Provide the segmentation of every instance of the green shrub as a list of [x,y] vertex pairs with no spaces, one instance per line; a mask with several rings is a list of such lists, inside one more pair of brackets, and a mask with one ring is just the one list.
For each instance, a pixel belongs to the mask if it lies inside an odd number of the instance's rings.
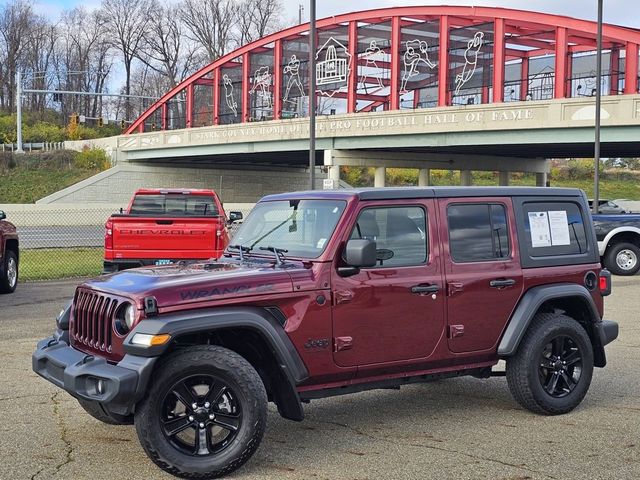
[[110,168],[111,164],[110,160],[104,150],[96,148],[94,149],[85,149],[81,152],[77,153],[74,160],[74,165],[78,168],[86,170],[97,170],[102,171]]
[[51,123],[41,122],[36,122],[33,126],[25,125],[23,129],[24,142],[60,142],[65,140],[64,128]]
[[16,120],[15,115],[8,115],[0,115],[0,143],[14,143],[17,141],[16,124]]
[[373,185],[374,178],[373,169],[365,167],[341,167],[341,179],[353,187],[364,187]]

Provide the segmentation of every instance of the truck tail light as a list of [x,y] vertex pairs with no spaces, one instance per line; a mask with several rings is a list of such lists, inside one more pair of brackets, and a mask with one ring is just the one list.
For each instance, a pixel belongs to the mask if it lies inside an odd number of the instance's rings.
[[612,287],[611,277],[611,273],[606,269],[602,269],[599,276],[599,289],[602,295],[606,296],[610,295]]
[[113,225],[111,221],[107,221],[105,225],[105,230],[104,243],[105,249],[113,249]]

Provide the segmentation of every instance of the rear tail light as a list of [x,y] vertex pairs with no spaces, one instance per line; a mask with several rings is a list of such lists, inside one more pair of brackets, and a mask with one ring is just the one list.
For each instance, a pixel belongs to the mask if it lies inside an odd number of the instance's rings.
[[105,225],[105,232],[104,241],[105,249],[112,249],[113,247],[113,226],[112,222],[108,221]]
[[599,290],[603,296],[608,296],[611,292],[612,283],[611,282],[611,275],[609,271],[605,269],[600,271],[599,280]]

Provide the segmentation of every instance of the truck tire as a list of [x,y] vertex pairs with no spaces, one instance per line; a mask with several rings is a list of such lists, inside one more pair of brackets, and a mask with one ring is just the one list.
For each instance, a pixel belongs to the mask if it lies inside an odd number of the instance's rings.
[[616,275],[627,276],[635,275],[640,269],[640,248],[633,243],[621,242],[614,244],[607,249],[604,258],[605,267],[612,273]]
[[532,321],[514,356],[507,359],[506,375],[509,388],[515,400],[525,408],[535,413],[550,415],[564,414],[574,409],[582,400],[586,394],[591,382],[594,360],[592,344],[586,331],[577,321],[568,316],[548,313],[538,313]]
[[225,475],[237,469],[249,459],[258,447],[265,431],[267,414],[267,395],[259,374],[244,358],[232,351],[218,346],[203,345],[177,350],[166,358],[153,374],[153,382],[144,400],[139,404],[134,417],[137,433],[143,448],[151,460],[162,469],[173,475],[190,479],[208,479]]
[[18,259],[15,253],[11,250],[6,250],[4,260],[0,266],[0,293],[12,293],[15,291],[18,281]]
[[126,420],[122,421],[118,420],[107,413],[99,402],[92,401],[78,398],[78,402],[80,405],[89,415],[103,423],[111,425],[125,425],[133,423],[132,421],[128,421]]

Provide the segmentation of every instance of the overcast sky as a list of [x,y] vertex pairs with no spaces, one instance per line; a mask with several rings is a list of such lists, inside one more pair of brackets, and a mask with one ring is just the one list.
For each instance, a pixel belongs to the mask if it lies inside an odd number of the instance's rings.
[[[317,0],[317,14],[318,18],[347,12],[391,6],[418,5],[461,5],[494,6],[538,11],[561,14],[586,19],[596,19],[597,0],[476,0],[472,1],[438,0],[374,0],[360,1],[338,0]],[[606,22],[614,23],[631,27],[640,28],[640,0],[604,0],[604,18]],[[100,4],[99,0],[37,0],[36,5],[37,10],[50,18],[56,18],[61,11],[81,4],[89,7]],[[282,0],[285,7],[285,18],[282,23],[289,24],[293,20],[297,21],[299,4],[303,4],[305,8],[304,18],[308,20],[308,0]],[[0,0],[1,4],[6,0]]]

